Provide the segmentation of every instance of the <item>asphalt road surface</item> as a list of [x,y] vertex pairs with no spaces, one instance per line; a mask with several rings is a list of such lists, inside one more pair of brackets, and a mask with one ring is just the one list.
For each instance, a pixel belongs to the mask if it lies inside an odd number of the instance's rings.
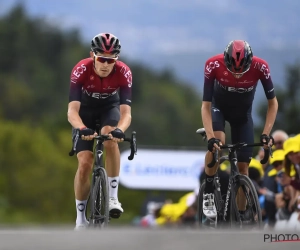
[[[218,250],[238,250],[283,249],[287,250],[292,249],[300,250],[300,240],[296,241],[300,236],[300,232],[280,232],[258,231],[201,231],[198,229],[150,229],[127,227],[113,227],[102,230],[74,231],[72,227],[50,227],[6,228],[0,228],[0,250],[84,250],[94,249],[105,250],[191,250],[195,249],[200,250]],[[270,242],[273,236],[273,241],[278,239],[282,242]],[[283,241],[289,239],[294,241]]]

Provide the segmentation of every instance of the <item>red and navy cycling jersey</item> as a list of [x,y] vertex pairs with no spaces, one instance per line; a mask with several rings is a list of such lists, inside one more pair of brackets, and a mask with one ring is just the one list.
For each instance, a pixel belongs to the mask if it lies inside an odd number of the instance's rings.
[[212,102],[218,106],[226,109],[226,107],[239,107],[245,109],[251,108],[258,81],[261,81],[267,99],[273,99],[275,96],[274,88],[268,64],[265,60],[254,56],[250,68],[243,76],[238,79],[233,76],[231,72],[227,70],[224,60],[223,54],[219,54],[212,57],[206,61],[204,72],[204,76],[203,101]]
[[102,78],[97,75],[94,70],[93,62],[93,58],[86,58],[77,63],[71,72],[70,81],[69,102],[73,101],[77,101],[81,102],[81,105],[94,106],[101,106],[105,104],[118,101],[121,104],[131,105],[132,83],[132,74],[130,68],[124,63],[120,61],[116,62],[112,71],[107,77]]

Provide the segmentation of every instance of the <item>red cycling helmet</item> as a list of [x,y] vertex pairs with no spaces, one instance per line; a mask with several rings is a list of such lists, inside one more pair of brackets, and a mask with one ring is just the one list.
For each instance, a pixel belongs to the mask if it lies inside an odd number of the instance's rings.
[[96,53],[97,52],[102,53],[106,53],[114,55],[119,55],[121,51],[121,45],[119,40],[115,35],[108,33],[100,33],[93,38],[91,42],[91,50]]
[[250,46],[246,41],[240,40],[234,40],[229,43],[225,49],[224,54],[224,58],[225,64],[228,70],[232,73],[236,75],[238,75],[243,74],[249,70],[252,62],[253,55],[252,50]]

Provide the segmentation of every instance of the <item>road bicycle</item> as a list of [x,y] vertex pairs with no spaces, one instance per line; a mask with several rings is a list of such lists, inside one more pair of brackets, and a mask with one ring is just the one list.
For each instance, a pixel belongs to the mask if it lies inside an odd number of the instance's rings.
[[[220,164],[225,161],[229,161],[230,165],[230,173],[229,182],[226,194],[226,197],[222,197],[221,192],[221,188],[218,175],[216,174],[213,181],[214,191],[214,200],[217,212],[216,218],[209,218],[204,215],[202,209],[203,199],[203,195],[205,187],[205,180],[200,188],[197,201],[198,205],[197,220],[200,228],[222,228],[226,227],[252,229],[260,229],[262,225],[262,217],[260,205],[257,192],[251,180],[248,176],[240,174],[237,165],[237,151],[243,147],[249,147],[264,146],[264,143],[257,143],[249,144],[243,142],[239,143],[233,144],[228,144],[220,146],[221,149],[228,149],[228,155],[218,157],[218,151],[214,152],[212,161],[207,165],[212,168],[216,163]],[[272,155],[272,150],[270,146],[264,148],[264,157],[261,161],[261,164],[265,164]],[[195,133],[202,135],[204,141],[208,140],[207,139],[206,133],[204,128],[200,128]],[[242,207],[246,206],[246,209],[239,210],[239,205]]]
[[[104,166],[103,155],[104,142],[110,139],[109,135],[99,135],[94,138],[96,142],[94,149],[94,164],[93,168],[91,186],[87,204],[89,204],[90,212],[87,216],[89,223],[89,228],[102,228],[108,225],[110,220],[109,207],[109,188],[107,174]],[[132,160],[137,153],[136,134],[134,130],[130,138],[125,138],[124,141],[130,143],[130,155],[128,156],[128,160]],[[73,144],[72,149],[69,153],[70,157],[74,155],[76,151],[76,147],[79,137],[79,130],[76,130],[73,136]],[[113,218],[117,218],[119,215],[115,214]],[[99,131],[98,127],[96,131]]]

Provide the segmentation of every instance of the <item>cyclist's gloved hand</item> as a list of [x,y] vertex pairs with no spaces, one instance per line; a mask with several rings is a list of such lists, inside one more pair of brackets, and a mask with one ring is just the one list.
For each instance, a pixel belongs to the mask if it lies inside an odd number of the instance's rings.
[[125,135],[121,129],[117,128],[116,129],[110,132],[110,133],[114,138],[123,139],[125,138]]
[[265,134],[262,134],[260,137],[260,142],[264,144],[265,145],[273,146],[274,142],[274,140],[272,136],[269,136]]
[[212,138],[208,140],[208,150],[211,152],[213,152],[214,146],[214,144],[218,144],[216,145],[220,146],[220,140],[215,138]]
[[80,138],[81,136],[85,136],[94,135],[95,134],[94,130],[91,129],[86,127],[84,127],[79,130],[79,134]]

